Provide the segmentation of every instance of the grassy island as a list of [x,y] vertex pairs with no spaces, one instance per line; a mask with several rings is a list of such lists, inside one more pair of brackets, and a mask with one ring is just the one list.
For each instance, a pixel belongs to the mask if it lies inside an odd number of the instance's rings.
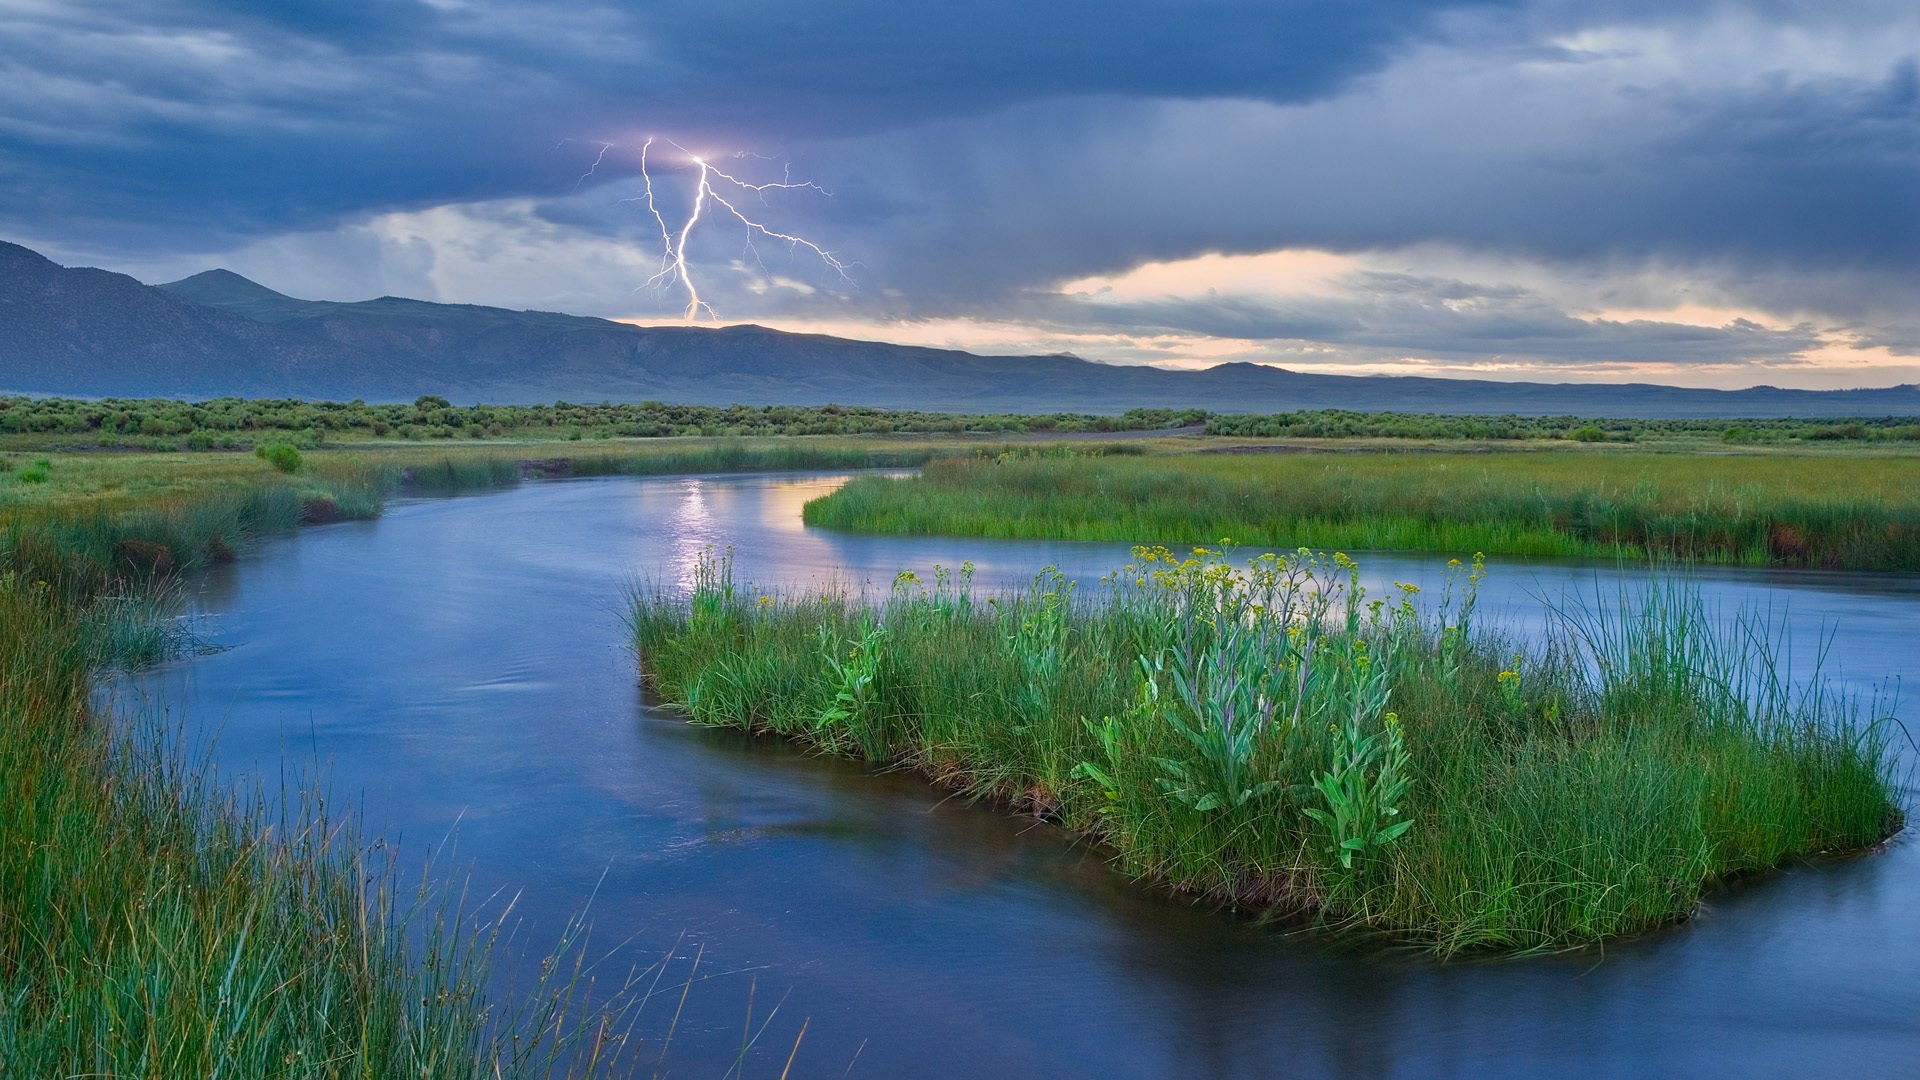
[[1802,855],[1863,849],[1898,827],[1885,730],[1819,684],[1792,690],[1777,669],[1764,625],[1719,633],[1683,588],[1659,587],[1645,603],[1557,613],[1555,633],[1524,649],[1473,622],[1478,566],[1460,567],[1445,595],[1431,601],[1409,585],[1369,598],[1345,555],[1265,555],[1241,565],[1204,548],[1185,558],[1145,547],[1086,597],[1052,571],[1022,594],[974,597],[966,570],[902,575],[887,600],[758,593],[735,584],[726,561],[707,562],[688,605],[663,595],[637,595],[631,620],[643,675],[696,722],[775,734],[924,774],[933,781],[1051,819],[1109,846],[1125,872],[1248,908],[1383,931],[1447,955],[1464,950],[1530,951],[1579,945],[1685,918],[1712,884]]

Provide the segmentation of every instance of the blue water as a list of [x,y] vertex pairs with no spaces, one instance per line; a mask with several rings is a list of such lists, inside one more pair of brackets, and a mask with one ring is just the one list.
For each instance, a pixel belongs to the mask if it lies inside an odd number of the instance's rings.
[[[379,521],[310,528],[197,580],[194,606],[223,652],[178,662],[122,686],[122,708],[163,710],[215,755],[224,775],[275,784],[316,768],[409,858],[444,849],[438,867],[470,873],[475,895],[517,895],[524,965],[588,902],[604,975],[672,955],[672,981],[700,968],[668,1057],[674,1076],[721,1075],[735,1059],[744,1020],[784,1000],[745,1075],[778,1076],[804,1019],[796,1076],[930,1077],[1910,1076],[1920,1071],[1920,854],[1905,836],[1869,857],[1792,867],[1717,895],[1692,922],[1599,950],[1500,964],[1436,964],[1416,955],[1366,953],[1253,925],[1130,882],[1054,828],[959,801],[916,780],[730,733],[691,728],[645,699],[622,624],[624,590],[632,581],[684,582],[702,549],[732,547],[740,578],[780,587],[887,585],[898,570],[974,560],[979,584],[1019,583],[1049,563],[1088,581],[1125,559],[1125,545],[843,536],[802,527],[800,504],[841,482],[825,475],[562,480],[456,499],[400,501]],[[1792,634],[1794,670],[1809,671],[1823,641],[1842,685],[1867,692],[1920,676],[1920,575],[1724,570],[1696,574],[1709,604],[1766,607]],[[1538,596],[1612,597],[1645,581],[1641,572],[1588,564],[1494,562],[1482,593],[1482,611],[1524,631],[1537,624]],[[1367,583],[1439,584],[1444,559],[1379,555],[1362,558]],[[663,1032],[673,1009],[656,1001],[640,1026]]]

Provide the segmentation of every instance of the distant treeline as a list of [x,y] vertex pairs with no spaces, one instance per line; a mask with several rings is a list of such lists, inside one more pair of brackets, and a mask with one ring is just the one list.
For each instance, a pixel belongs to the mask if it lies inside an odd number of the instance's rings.
[[604,439],[621,437],[938,434],[1057,434],[1163,430],[1204,425],[1207,434],[1234,437],[1301,438],[1395,438],[1437,440],[1558,440],[1630,443],[1646,439],[1707,438],[1736,444],[1812,440],[1920,440],[1920,418],[1655,420],[1388,413],[1319,410],[1263,415],[1218,415],[1195,409],[1136,409],[1117,416],[1069,413],[1033,414],[961,414],[848,406],[706,406],[643,402],[637,404],[459,405],[429,394],[409,404],[227,398],[196,402],[165,399],[93,399],[0,397],[0,435],[38,435],[46,442],[157,450],[246,449],[268,440],[312,448],[333,441],[519,438]]
[[1141,431],[1200,425],[1208,416],[1201,410],[1137,409],[1116,417],[1085,414],[958,414],[845,406],[702,406],[644,402],[637,404],[455,405],[438,396],[424,396],[409,404],[225,398],[194,402],[165,399],[96,399],[0,397],[0,433],[79,437],[103,445],[161,450],[240,449],[268,439],[309,447],[335,440],[397,439],[406,440],[530,437],[597,439],[627,437],[824,435],[970,433],[1000,434]]
[[1600,419],[1571,416],[1464,415],[1356,412],[1345,410],[1314,410],[1266,415],[1244,414],[1210,416],[1206,422],[1207,434],[1238,437],[1303,438],[1393,438],[1451,440],[1569,440],[1591,442],[1632,442],[1644,439],[1707,438],[1735,444],[1811,440],[1920,440],[1920,417],[1810,419]]

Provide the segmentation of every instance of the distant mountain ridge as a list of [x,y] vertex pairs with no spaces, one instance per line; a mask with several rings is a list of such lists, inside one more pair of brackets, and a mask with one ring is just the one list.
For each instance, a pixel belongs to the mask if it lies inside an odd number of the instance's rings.
[[1920,414],[1920,385],[1832,392],[1767,388],[1721,391],[1634,384],[1500,383],[1480,380],[1307,374],[1257,364],[1231,363],[1191,372],[1099,363],[1068,356],[997,356],[776,331],[760,327],[640,327],[589,317],[382,297],[355,303],[292,298],[226,270],[211,270],[156,287],[104,270],[64,268],[22,246],[0,242],[0,391],[98,396],[252,396],[400,400],[433,393],[459,402],[674,401],[695,404],[838,404],[976,412],[1118,412],[1143,405],[1248,413],[1314,409],[1646,417],[1886,416]]

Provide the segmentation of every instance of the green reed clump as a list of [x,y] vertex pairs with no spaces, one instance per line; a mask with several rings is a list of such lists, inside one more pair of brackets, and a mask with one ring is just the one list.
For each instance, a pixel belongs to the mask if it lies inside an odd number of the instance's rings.
[[923,772],[939,782],[1049,817],[1109,844],[1126,871],[1242,905],[1401,934],[1446,954],[1463,949],[1534,950],[1588,942],[1685,917],[1714,882],[1804,854],[1860,849],[1898,826],[1884,732],[1818,681],[1794,690],[1780,674],[1768,628],[1748,620],[1720,633],[1685,588],[1556,611],[1544,643],[1524,652],[1473,622],[1479,567],[1460,567],[1437,602],[1407,584],[1370,598],[1345,555],[1264,555],[1241,567],[1204,548],[1187,558],[1144,547],[1090,597],[1050,570],[1024,592],[976,599],[968,568],[900,577],[886,599],[759,593],[737,586],[726,559],[704,562],[687,606],[664,594],[635,595],[631,626],[645,676],[698,723],[776,734]]
[[302,464],[302,458],[297,447],[287,443],[264,443],[255,448],[256,455],[267,462],[280,472],[287,473],[299,472]]
[[132,671],[147,668],[177,657],[218,650],[199,635],[184,612],[187,600],[177,578],[166,578],[110,595],[98,596],[82,610],[77,626],[96,665]]
[[401,484],[410,491],[428,493],[446,493],[511,485],[519,481],[522,471],[518,460],[503,456],[465,456],[440,458],[407,467],[401,473]]
[[935,460],[915,479],[861,478],[806,506],[808,524],[876,532],[1194,543],[1221,534],[1285,549],[1303,545],[1354,550],[1483,551],[1507,555],[1642,558],[1654,556],[1716,562],[1881,570],[1920,570],[1920,469],[1910,457],[1856,457],[1844,462],[1809,456],[1703,458],[1688,455],[1571,451],[1497,455],[1368,453],[1261,456],[1195,454],[1138,458],[1018,456]]

